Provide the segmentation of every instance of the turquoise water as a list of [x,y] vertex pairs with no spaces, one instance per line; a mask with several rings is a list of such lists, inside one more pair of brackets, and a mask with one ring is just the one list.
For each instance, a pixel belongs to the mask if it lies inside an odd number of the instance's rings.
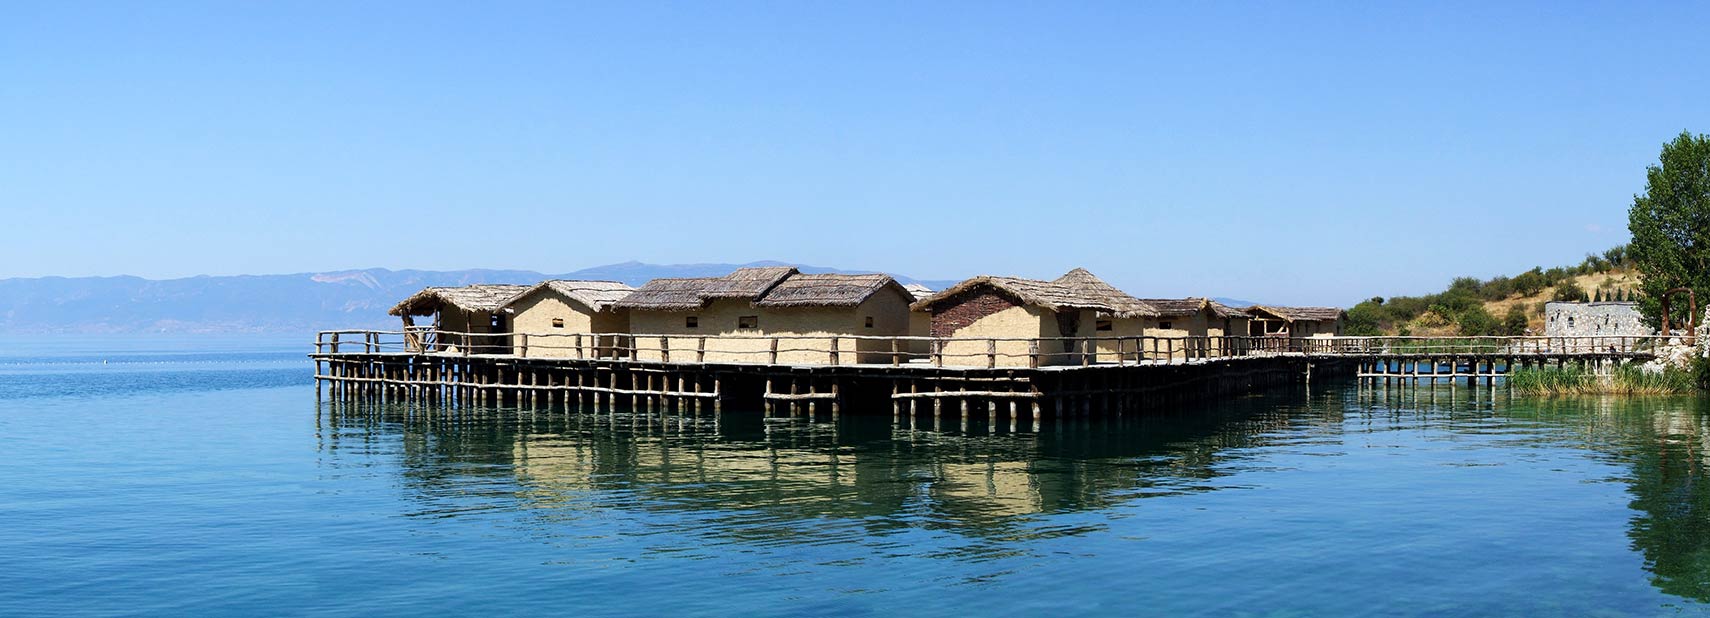
[[1046,422],[1038,434],[951,427],[942,432],[893,428],[889,414],[765,423],[750,411],[686,418],[493,409],[472,413],[317,403],[300,340],[206,346],[196,340],[0,340],[0,615],[262,614],[889,615],[1698,615],[1710,604],[1710,498],[1703,447],[1710,430],[1705,402],[1694,398],[1528,400],[1478,388],[1375,392],[1329,385],[1215,404],[1184,405],[1114,421]]

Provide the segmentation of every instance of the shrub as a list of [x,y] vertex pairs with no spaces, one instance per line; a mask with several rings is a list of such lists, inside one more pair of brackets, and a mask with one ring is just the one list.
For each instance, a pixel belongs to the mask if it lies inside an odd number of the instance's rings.
[[1583,302],[1588,298],[1584,290],[1571,280],[1566,280],[1555,286],[1553,296],[1553,300],[1557,301],[1572,302]]
[[1460,313],[1456,321],[1462,335],[1471,336],[1496,335],[1501,330],[1502,326],[1497,319],[1481,306],[1475,306]]
[[1512,305],[1503,320],[1502,330],[1505,335],[1524,335],[1529,326],[1529,320],[1527,315],[1523,308],[1519,305]]

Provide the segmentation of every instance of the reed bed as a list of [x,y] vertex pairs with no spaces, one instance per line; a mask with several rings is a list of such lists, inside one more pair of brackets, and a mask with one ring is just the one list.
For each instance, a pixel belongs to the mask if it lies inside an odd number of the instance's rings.
[[1516,369],[1508,378],[1511,388],[1522,394],[1540,396],[1591,394],[1653,395],[1681,394],[1695,392],[1697,388],[1694,375],[1689,371],[1671,368],[1659,373],[1649,373],[1634,365],[1621,365],[1608,374],[1599,374],[1587,368],[1532,368]]

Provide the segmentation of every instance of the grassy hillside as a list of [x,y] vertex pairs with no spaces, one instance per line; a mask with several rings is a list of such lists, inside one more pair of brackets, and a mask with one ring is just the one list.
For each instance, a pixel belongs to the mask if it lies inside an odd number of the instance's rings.
[[1349,309],[1347,333],[1358,335],[1386,334],[1446,336],[1463,335],[1517,335],[1543,332],[1543,303],[1553,300],[1636,300],[1639,273],[1631,267],[1624,244],[1598,255],[1589,255],[1579,265],[1546,269],[1539,267],[1514,276],[1501,276],[1487,280],[1468,277],[1456,278],[1444,292],[1415,297],[1373,298]]

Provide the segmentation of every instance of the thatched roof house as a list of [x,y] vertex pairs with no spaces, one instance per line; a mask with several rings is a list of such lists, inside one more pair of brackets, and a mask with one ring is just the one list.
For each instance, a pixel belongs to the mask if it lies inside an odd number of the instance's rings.
[[622,282],[577,280],[549,280],[527,288],[506,302],[506,308],[514,307],[518,301],[537,293],[554,293],[567,300],[571,300],[592,311],[611,311],[615,303],[631,294],[636,289]]
[[929,311],[961,296],[988,290],[1007,296],[1018,302],[1057,312],[1084,310],[1096,311],[1117,317],[1131,318],[1160,316],[1158,310],[1102,281],[1085,269],[1077,268],[1054,280],[1047,281],[1014,277],[982,275],[965,280],[949,288],[922,299],[913,304],[913,309]]
[[793,267],[755,267],[739,269],[721,277],[683,278],[664,278],[651,280],[614,304],[619,309],[646,311],[672,311],[676,312],[695,311],[706,307],[717,300],[736,300],[757,301],[761,296],[786,278],[799,272]]
[[1342,309],[1330,307],[1290,307],[1263,305],[1256,305],[1246,310],[1252,320],[1250,328],[1253,335],[1267,335],[1297,337],[1329,337],[1341,334],[1342,321],[1347,313]]
[[625,333],[628,328],[627,313],[615,308],[615,303],[632,293],[635,289],[623,283],[608,281],[550,280],[525,289],[508,300],[502,308],[510,320],[510,332],[519,335],[513,343],[517,354],[532,357],[586,357],[599,354],[610,349],[612,342],[607,338],[585,337],[581,335],[605,333]]
[[498,335],[509,331],[500,309],[513,297],[529,286],[506,284],[476,284],[456,287],[428,287],[395,305],[388,313],[401,318],[406,329],[415,326],[414,316],[433,316],[432,329],[439,332],[424,341],[412,335],[405,336],[410,349],[426,351],[453,351],[466,350],[474,353],[493,354],[510,353],[510,347],[506,337]]
[[[702,356],[700,336],[737,335],[705,343],[704,359],[710,362],[767,362],[770,358],[770,341],[764,338],[773,336],[789,338],[789,343],[780,342],[779,363],[821,363],[829,361],[832,335],[865,336],[900,336],[908,334],[908,303],[913,297],[891,277],[881,274],[804,274],[791,267],[743,268],[721,277],[653,279],[612,306],[628,312],[630,332],[638,334],[638,347],[692,350]],[[881,347],[878,341],[839,340],[840,362],[868,362]],[[665,357],[663,350],[643,350],[638,357],[653,360]]]
[[1201,358],[1221,355],[1225,349],[1235,349],[1237,342],[1225,340],[1226,336],[1247,336],[1250,316],[1242,310],[1229,307],[1203,297],[1190,297],[1178,299],[1141,299],[1142,302],[1158,309],[1160,316],[1146,324],[1145,334],[1149,336],[1181,339],[1165,347],[1170,356],[1182,358]]
[[[1104,282],[1085,269],[1077,268],[1051,281],[1015,277],[977,276],[913,303],[912,309],[931,313],[930,336],[942,338],[998,338],[995,364],[1007,366],[1077,363],[1082,361],[1071,343],[1057,338],[1139,336],[1144,328],[1143,320],[1160,318],[1162,311]],[[985,341],[951,341],[940,345],[945,364],[992,364],[991,351]],[[1102,343],[1097,354],[1116,353],[1114,347],[1106,351]]]
[[475,284],[458,287],[428,287],[400,302],[389,310],[388,314],[401,317],[434,315],[449,310],[467,313],[494,313],[519,292],[526,290],[529,286],[508,284]]

